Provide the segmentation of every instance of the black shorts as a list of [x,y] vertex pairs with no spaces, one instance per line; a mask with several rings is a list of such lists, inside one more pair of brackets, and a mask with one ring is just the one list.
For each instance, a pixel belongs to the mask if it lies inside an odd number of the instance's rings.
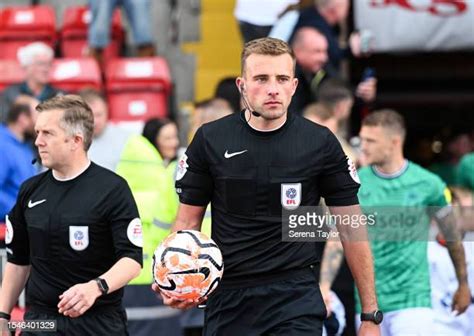
[[203,336],[258,336],[262,335],[269,336],[317,336],[322,335],[323,320],[326,316],[326,309],[313,271],[309,268],[298,271],[287,279],[258,286],[234,289],[219,288],[210,297],[207,302],[205,312],[205,324]]
[[84,336],[88,335],[93,336],[115,335],[124,336],[128,336],[127,325],[127,318],[124,309],[113,309],[96,313],[92,312],[76,318],[72,318],[61,315],[34,309],[31,309],[25,313],[24,320],[30,321],[41,320],[56,320],[57,332],[22,332],[21,336],[50,336],[55,335],[80,336]]

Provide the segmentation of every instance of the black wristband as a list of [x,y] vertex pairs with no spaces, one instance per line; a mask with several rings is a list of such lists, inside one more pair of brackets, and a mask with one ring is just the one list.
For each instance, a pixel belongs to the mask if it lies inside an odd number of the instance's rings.
[[11,319],[11,315],[7,313],[3,312],[0,312],[0,318],[7,319],[5,320],[9,320]]

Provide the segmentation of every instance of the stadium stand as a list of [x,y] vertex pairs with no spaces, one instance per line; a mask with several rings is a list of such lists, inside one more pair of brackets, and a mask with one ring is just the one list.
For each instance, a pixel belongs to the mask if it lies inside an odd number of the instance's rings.
[[39,41],[43,42],[53,47],[57,39],[55,17],[54,8],[46,5],[40,5],[38,6],[17,6],[7,7],[0,11],[0,59],[16,59],[17,55],[17,50],[21,47],[32,42]]
[[[60,45],[61,55],[64,57],[80,57],[87,54],[87,46],[88,28],[91,18],[91,14],[87,6],[71,6],[66,9],[64,16],[64,21],[60,33],[61,40]],[[113,15],[111,33],[111,43],[104,50],[104,60],[109,60],[113,58],[118,57],[123,46],[125,33],[124,32],[120,11],[116,9]]]
[[54,59],[53,66],[51,72],[51,84],[56,87],[68,92],[77,92],[85,87],[89,87],[98,90],[102,90],[102,80],[100,70],[96,60],[92,58],[63,58],[59,59]]
[[146,120],[153,117],[166,117],[169,113],[169,107],[168,100],[171,89],[171,80],[170,73],[167,62],[163,58],[157,57],[152,57],[148,58],[134,58],[114,59],[108,62],[105,73],[106,79],[106,89],[110,110],[110,120],[116,122]]
[[[53,61],[52,69],[50,73],[50,84],[67,92],[77,92],[86,87],[90,87],[98,90],[102,90],[102,79],[99,66],[94,58],[60,58]],[[9,85],[18,83],[24,80],[24,71],[18,62],[14,60],[0,60],[0,92]]]

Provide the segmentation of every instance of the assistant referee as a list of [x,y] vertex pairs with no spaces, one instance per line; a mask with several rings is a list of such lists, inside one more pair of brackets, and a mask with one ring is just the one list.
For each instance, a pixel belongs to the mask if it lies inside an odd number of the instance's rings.
[[127,335],[125,313],[121,303],[123,292],[122,287],[139,274],[142,261],[142,239],[141,224],[136,205],[126,181],[110,171],[95,164],[88,159],[87,152],[92,140],[93,116],[90,107],[78,96],[67,95],[53,98],[42,103],[36,108],[39,113],[35,128],[37,137],[35,142],[43,165],[49,170],[26,181],[21,188],[15,205],[7,217],[6,247],[8,260],[5,270],[0,296],[0,327],[4,327],[11,311],[25,285],[28,310],[25,315],[25,320],[55,320],[58,335]]

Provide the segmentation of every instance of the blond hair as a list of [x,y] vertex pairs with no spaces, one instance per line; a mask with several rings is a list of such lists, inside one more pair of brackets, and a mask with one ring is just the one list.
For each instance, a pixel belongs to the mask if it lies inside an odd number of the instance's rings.
[[400,135],[404,141],[406,134],[406,129],[405,122],[403,116],[394,110],[390,109],[383,109],[381,110],[375,111],[364,118],[362,122],[362,126],[379,126],[388,129],[393,132]]
[[253,54],[274,56],[278,56],[286,54],[290,55],[293,61],[294,67],[296,64],[296,60],[293,51],[289,45],[285,42],[279,39],[268,37],[264,37],[247,42],[245,45],[241,55],[241,73],[244,74],[245,70],[246,59]]

